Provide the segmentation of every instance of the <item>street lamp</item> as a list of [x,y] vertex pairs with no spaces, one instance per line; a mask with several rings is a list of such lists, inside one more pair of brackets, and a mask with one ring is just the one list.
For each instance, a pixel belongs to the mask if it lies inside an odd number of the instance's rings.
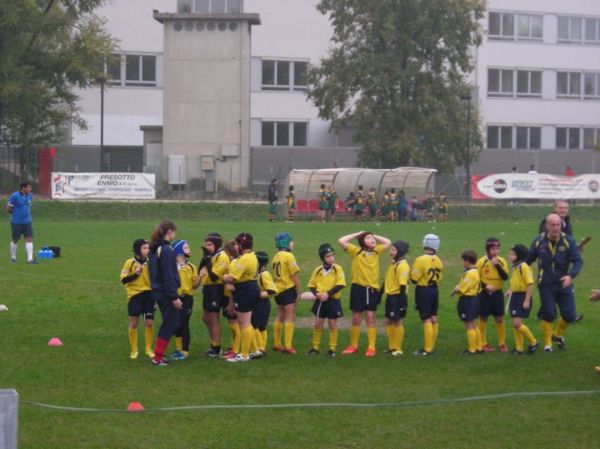
[[471,173],[470,173],[472,137],[471,136],[472,132],[471,127],[471,105],[472,97],[470,93],[464,94],[466,95],[461,95],[460,99],[466,101],[467,101],[468,110],[467,111],[467,128],[468,126],[467,135],[467,143],[465,159],[466,185],[465,194],[467,202],[470,202],[471,198]]

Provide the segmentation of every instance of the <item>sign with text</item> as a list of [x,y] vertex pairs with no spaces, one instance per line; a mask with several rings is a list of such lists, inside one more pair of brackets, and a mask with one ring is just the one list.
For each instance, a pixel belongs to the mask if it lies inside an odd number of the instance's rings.
[[52,199],[105,199],[118,200],[141,199],[155,199],[155,175],[146,173],[72,173],[52,172]]

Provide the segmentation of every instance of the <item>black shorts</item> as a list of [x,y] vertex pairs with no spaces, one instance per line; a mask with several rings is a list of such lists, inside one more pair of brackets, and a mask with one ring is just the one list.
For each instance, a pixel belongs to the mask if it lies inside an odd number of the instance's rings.
[[221,283],[216,285],[205,285],[202,290],[203,296],[203,309],[208,312],[218,313],[222,308],[226,307],[228,303],[228,299],[225,294],[225,287]]
[[343,313],[340,300],[331,298],[323,302],[315,300],[311,309],[312,313],[318,318],[336,319],[342,317]]
[[433,316],[437,316],[439,301],[438,287],[435,285],[430,286],[416,286],[415,291],[415,305],[416,309],[419,313],[421,320],[429,320]]
[[479,296],[460,296],[457,306],[457,310],[459,317],[462,321],[473,321],[478,318],[480,313],[479,300]]
[[21,235],[27,238],[33,238],[33,227],[31,223],[25,224],[11,223],[12,240],[15,242],[20,239]]
[[243,282],[235,284],[235,288],[233,297],[234,299],[235,311],[243,313],[251,312],[255,309],[260,298],[260,290],[256,279],[251,281]]
[[491,315],[495,317],[500,317],[504,316],[505,310],[504,295],[502,290],[498,290],[490,294],[484,290],[479,293],[480,313],[480,317],[486,319]]
[[380,300],[380,294],[378,290],[352,283],[350,293],[350,308],[353,312],[376,311]]
[[397,321],[406,317],[407,311],[407,301],[406,296],[396,295],[388,295],[386,299],[385,306],[385,317],[392,321]]
[[529,318],[532,307],[532,300],[530,300],[530,306],[528,309],[524,309],[523,306],[526,294],[525,292],[512,292],[509,303],[509,312],[511,317],[516,318]]
[[297,294],[295,287],[286,290],[282,292],[275,296],[275,301],[278,306],[283,306],[295,303],[298,295]]
[[151,291],[149,290],[138,294],[132,297],[128,302],[127,309],[128,307],[128,316],[133,317],[144,315],[144,319],[149,320],[154,320],[155,303],[152,297]]
[[182,295],[178,297],[182,302],[182,308],[181,312],[182,316],[188,316],[188,317],[192,315],[194,300],[193,296],[189,295]]
[[257,303],[256,307],[253,311],[251,319],[251,323],[254,328],[261,331],[266,330],[270,316],[271,304],[270,300],[265,298],[260,298]]

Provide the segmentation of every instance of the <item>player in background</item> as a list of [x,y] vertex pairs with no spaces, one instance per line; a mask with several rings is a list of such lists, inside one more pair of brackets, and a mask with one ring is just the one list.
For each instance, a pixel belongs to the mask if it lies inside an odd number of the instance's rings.
[[357,190],[355,194],[355,205],[354,209],[355,219],[360,219],[361,221],[364,217],[365,196],[362,185],[358,185]]
[[325,222],[327,215],[329,207],[326,188],[326,184],[321,184],[320,189],[318,193],[318,198],[319,218],[321,222]]
[[277,184],[277,179],[273,179],[270,184],[268,189],[268,193],[267,197],[269,205],[268,206],[268,218],[269,222],[273,222],[275,220],[277,212],[278,191]]
[[269,260],[268,254],[264,252],[256,252],[256,256],[259,264],[258,282],[260,290],[260,299],[257,306],[252,315],[251,323],[254,329],[257,344],[257,348],[260,354],[255,353],[254,357],[260,356],[261,357],[266,355],[267,341],[267,327],[270,315],[271,306],[270,297],[276,294],[277,292],[273,279],[267,268]]
[[392,188],[390,191],[389,208],[389,212],[388,216],[390,221],[397,221],[398,217],[399,199],[395,189],[396,188]]
[[385,306],[386,328],[388,340],[388,348],[385,352],[394,356],[403,355],[403,350],[404,330],[403,321],[407,312],[407,302],[408,284],[410,273],[410,268],[406,258],[409,248],[409,244],[404,241],[400,240],[393,243],[389,249],[391,260],[384,279],[384,284],[383,291],[387,296]]
[[464,269],[459,282],[452,291],[451,296],[459,295],[459,299],[457,305],[457,310],[459,317],[464,324],[467,336],[468,347],[463,353],[463,355],[474,355],[478,353],[483,353],[481,342],[478,332],[476,321],[480,313],[479,306],[479,295],[481,283],[476,265],[477,256],[474,250],[465,250],[461,255]]
[[440,192],[438,199],[438,217],[439,221],[447,221],[448,219],[448,201],[447,197],[444,192]]
[[288,193],[287,198],[286,196],[287,201],[288,213],[288,218],[287,222],[292,224],[295,220],[296,214],[296,202],[295,195],[294,186],[289,186]]
[[482,344],[484,352],[491,352],[496,349],[488,343],[487,336],[487,320],[490,315],[494,317],[495,325],[498,337],[499,350],[506,353],[508,349],[506,345],[504,315],[505,311],[503,287],[504,282],[509,279],[509,270],[508,265],[505,259],[499,255],[500,251],[500,241],[494,237],[489,237],[485,243],[486,255],[480,258],[477,262],[477,268],[481,283],[481,290],[479,297],[480,314],[478,327],[481,335]]
[[333,185],[329,185],[327,194],[328,208],[329,221],[335,221],[336,210],[337,206],[338,195]]
[[[346,355],[353,354],[358,352],[361,322],[364,316],[367,326],[368,346],[365,356],[372,357],[376,355],[376,313],[380,298],[380,257],[389,247],[391,243],[389,239],[379,236],[367,231],[361,231],[341,237],[338,242],[342,248],[352,260],[351,270],[350,308],[352,312],[351,343],[341,354]],[[350,243],[353,239],[357,239],[358,245]]]
[[377,214],[378,207],[378,203],[377,192],[375,188],[371,187],[368,193],[366,201],[369,213],[369,216],[371,220],[375,219]]
[[415,351],[414,355],[423,356],[430,355],[434,350],[439,330],[438,312],[439,302],[439,292],[438,288],[443,276],[444,267],[442,261],[437,255],[440,245],[440,238],[434,234],[427,234],[423,239],[424,254],[418,257],[414,262],[411,269],[410,276],[411,281],[416,284],[415,293],[415,303],[421,320],[423,324],[424,342],[424,346],[419,350]]
[[344,272],[342,267],[335,263],[335,252],[332,246],[328,242],[320,245],[318,251],[322,264],[315,268],[312,273],[308,285],[309,288],[316,298],[312,307],[312,312],[315,317],[312,342],[312,346],[308,353],[310,355],[316,355],[320,353],[322,331],[325,319],[328,319],[329,337],[329,345],[328,354],[331,358],[336,356],[337,342],[337,319],[342,317],[343,313],[340,300],[341,296],[341,291],[346,285]]
[[134,257],[126,260],[121,271],[120,279],[125,288],[128,301],[127,308],[128,308],[129,326],[128,330],[130,346],[130,359],[138,359],[138,333],[137,329],[140,315],[144,316],[145,353],[148,357],[153,358],[154,354],[152,350],[152,346],[154,334],[153,325],[155,306],[154,301],[152,298],[148,264],[149,244],[147,240],[143,239],[136,239],[133,244],[133,249]]
[[527,353],[532,355],[536,351],[540,344],[532,334],[528,327],[522,322],[529,317],[532,306],[532,293],[534,283],[532,269],[525,261],[528,251],[524,245],[516,244],[510,250],[509,256],[512,266],[512,275],[510,281],[510,288],[507,293],[507,298],[509,298],[509,311],[514,329],[515,347],[512,351],[513,354],[519,355],[524,353],[524,339],[526,338],[529,342]]
[[432,192],[430,191],[427,195],[424,202],[424,207],[428,222],[430,223],[435,222],[435,199]]

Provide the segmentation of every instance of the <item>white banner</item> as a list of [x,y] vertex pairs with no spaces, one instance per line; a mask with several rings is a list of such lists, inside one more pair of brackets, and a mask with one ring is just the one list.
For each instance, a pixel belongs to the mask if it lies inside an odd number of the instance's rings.
[[600,174],[589,174],[571,177],[542,174],[503,173],[484,176],[472,176],[472,199],[600,199]]
[[117,200],[134,199],[155,199],[155,175],[144,173],[66,173],[52,172],[52,199],[113,199]]

